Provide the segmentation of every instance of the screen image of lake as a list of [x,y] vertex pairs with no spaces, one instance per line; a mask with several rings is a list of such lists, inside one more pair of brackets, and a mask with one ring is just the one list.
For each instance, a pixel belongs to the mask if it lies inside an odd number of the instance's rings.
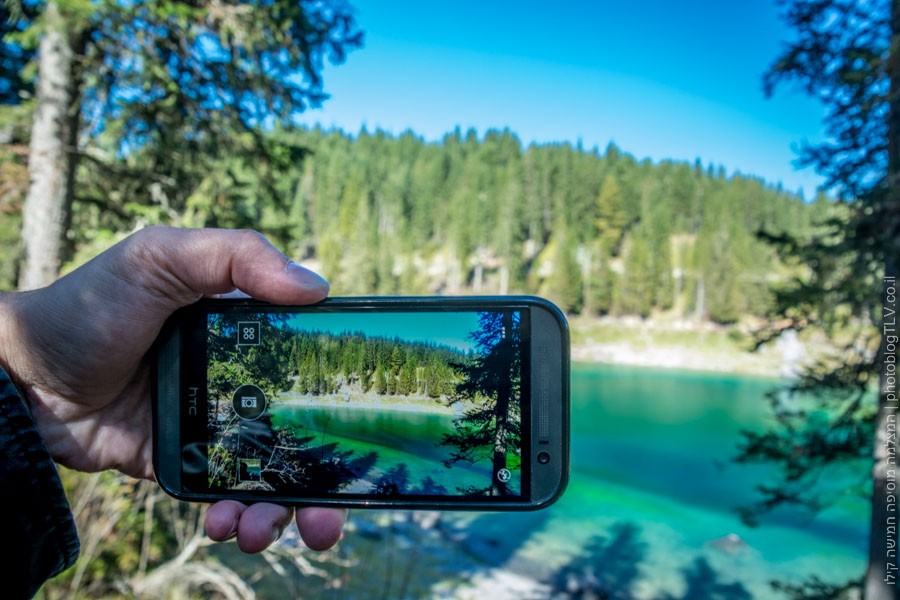
[[[373,408],[353,409],[344,407],[286,404],[272,408],[272,420],[275,430],[289,428],[297,439],[312,438],[308,443],[310,448],[334,448],[342,453],[351,452],[354,459],[373,455],[374,459],[367,474],[340,490],[346,493],[372,493],[377,486],[395,488],[400,494],[459,495],[457,488],[487,488],[491,486],[492,468],[490,458],[475,463],[457,462],[448,467],[443,464],[451,455],[450,448],[440,445],[444,435],[454,431],[453,414],[411,410],[389,410]],[[514,478],[510,482],[512,490],[517,493],[520,488],[519,472],[514,469]]]
[[[572,377],[572,473],[564,498],[547,510],[530,513],[463,515],[454,518],[467,552],[498,568],[565,588],[565,573],[584,578],[587,572],[616,598],[705,598],[716,590],[719,598],[779,598],[768,583],[773,580],[800,582],[813,574],[835,583],[862,576],[866,565],[870,505],[853,494],[815,516],[784,511],[763,519],[757,528],[743,525],[735,509],[752,501],[756,484],[775,482],[775,470],[768,465],[740,466],[728,461],[736,454],[741,430],[760,428],[770,417],[765,394],[780,382],[772,379],[603,365],[574,365]],[[858,472],[831,483],[838,489],[866,475],[870,466],[863,464]]]

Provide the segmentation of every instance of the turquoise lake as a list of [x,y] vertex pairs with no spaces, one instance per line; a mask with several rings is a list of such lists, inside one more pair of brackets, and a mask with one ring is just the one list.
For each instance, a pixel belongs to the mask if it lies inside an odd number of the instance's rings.
[[[799,582],[813,575],[836,584],[862,575],[866,564],[869,504],[855,495],[817,515],[779,513],[753,529],[742,524],[735,509],[752,499],[755,485],[774,481],[771,466],[744,467],[731,464],[742,430],[764,427],[769,417],[766,393],[779,383],[773,379],[598,365],[575,365],[572,376],[572,471],[568,490],[559,502],[546,510],[524,513],[441,513],[438,525],[428,530],[396,524],[408,518],[395,511],[352,511],[348,534],[337,548],[348,562],[335,573],[344,582],[340,588],[316,591],[321,598],[526,598],[565,597],[565,571],[589,574],[609,598],[645,600],[696,600],[714,597],[740,600],[780,598],[768,584],[773,580]],[[411,430],[404,433],[385,425],[383,414],[354,411],[355,417],[331,415],[327,429],[328,440],[379,452],[386,466],[395,461],[408,465],[412,480],[434,471],[435,449],[432,445],[415,447],[417,431],[446,429],[446,417],[409,414]],[[271,576],[260,582],[257,591],[261,598],[279,598],[305,590],[309,582]],[[294,426],[322,432],[322,413],[313,410],[308,425],[295,419]],[[491,590],[476,587],[478,577],[495,578]],[[249,578],[264,566],[241,566]],[[344,427],[353,418],[361,421]]]
[[[314,436],[310,444],[314,447],[324,444],[337,444],[337,449],[344,452],[351,451],[356,458],[369,455],[377,457],[368,472],[358,481],[349,485],[343,491],[366,493],[370,485],[390,473],[405,493],[425,493],[425,489],[441,488],[441,493],[455,493],[457,488],[471,486],[482,488],[490,485],[492,471],[490,462],[471,464],[460,462],[447,469],[442,462],[451,457],[451,449],[437,444],[447,434],[454,432],[452,415],[410,411],[386,411],[363,409],[283,406],[272,409],[275,428],[286,428],[299,438]],[[520,477],[517,470],[509,487],[519,490]],[[403,476],[397,479],[398,468]]]
[[[767,466],[747,467],[731,464],[742,429],[760,428],[768,421],[768,405],[765,394],[779,382],[762,378],[599,365],[575,365],[572,380],[572,475],[565,497],[548,510],[530,514],[498,514],[470,517],[469,530],[484,543],[472,545],[481,558],[534,577],[545,579],[592,548],[596,556],[587,558],[612,585],[626,587],[631,594],[616,597],[655,598],[667,593],[679,599],[689,589],[689,579],[701,577],[722,584],[735,584],[752,597],[775,598],[769,580],[799,581],[813,574],[833,583],[862,575],[866,561],[869,509],[863,499],[850,499],[815,516],[779,513],[753,529],[743,525],[734,509],[752,499],[755,484],[772,481],[773,471]],[[614,564],[622,558],[635,568]],[[697,569],[698,560],[710,570]]]

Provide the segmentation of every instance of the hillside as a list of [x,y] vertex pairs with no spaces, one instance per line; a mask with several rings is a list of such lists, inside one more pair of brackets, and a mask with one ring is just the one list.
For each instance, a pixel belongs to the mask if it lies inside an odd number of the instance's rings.
[[[178,189],[128,187],[128,182],[85,168],[72,220],[73,265],[85,260],[134,227],[157,223],[195,226],[259,228],[292,255],[319,269],[332,281],[332,294],[531,293],[549,297],[570,314],[648,317],[653,314],[730,324],[745,316],[765,314],[771,302],[770,287],[798,269],[779,264],[773,247],[757,237],[758,232],[803,234],[832,207],[824,199],[811,203],[758,179],[699,164],[640,161],[611,144],[603,151],[562,144],[524,146],[511,131],[452,132],[435,144],[414,136],[296,129],[270,133],[272,144],[285,150],[284,168],[261,167],[224,156],[214,172],[195,170],[185,163]],[[145,160],[137,150],[126,159],[131,172]],[[3,264],[15,260],[14,245],[4,244]]]

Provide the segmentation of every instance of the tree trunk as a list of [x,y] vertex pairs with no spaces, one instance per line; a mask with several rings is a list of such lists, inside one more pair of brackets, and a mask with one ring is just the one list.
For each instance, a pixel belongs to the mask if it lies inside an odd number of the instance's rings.
[[706,312],[705,300],[706,302],[705,286],[705,282],[703,273],[698,271],[697,275],[698,279],[695,292],[694,320],[698,323],[702,321]]
[[508,264],[508,259],[506,259],[500,268],[499,295],[504,295],[508,294],[509,287],[510,271]]
[[35,289],[49,284],[57,277],[62,257],[74,187],[74,174],[76,163],[75,149],[79,119],[75,57],[76,53],[57,3],[49,2],[45,10],[44,17],[47,28],[39,47],[39,76],[36,105],[30,145],[29,164],[30,183],[23,210],[22,236],[24,247],[24,263],[19,279],[19,290]]
[[582,303],[582,314],[587,315],[591,315],[594,311],[594,293],[591,287],[593,270],[593,252],[590,246],[583,248],[581,265],[582,271],[582,282],[583,286],[582,293],[583,298]]
[[900,265],[900,152],[900,0],[893,0],[891,7],[891,54],[887,68],[890,82],[888,104],[888,166],[885,195],[880,201],[884,203],[881,217],[884,228],[884,288],[880,345],[877,358],[879,369],[879,399],[874,443],[873,488],[869,560],[865,581],[864,597],[868,600],[889,600],[898,597],[900,566],[898,558],[897,465],[897,430],[898,406],[896,382],[898,321],[896,300]]

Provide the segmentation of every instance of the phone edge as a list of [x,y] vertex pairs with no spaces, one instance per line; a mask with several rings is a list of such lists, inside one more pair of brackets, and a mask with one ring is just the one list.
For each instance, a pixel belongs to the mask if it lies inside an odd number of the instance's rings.
[[[153,466],[158,485],[169,495],[177,500],[208,503],[226,499],[249,503],[265,502],[298,506],[325,506],[339,508],[356,508],[467,511],[502,511],[525,512],[544,509],[558,501],[568,487],[570,476],[570,339],[568,322],[563,312],[549,300],[532,295],[429,296],[342,296],[330,297],[318,303],[291,307],[316,311],[332,307],[372,308],[391,307],[400,309],[414,305],[433,305],[448,309],[516,303],[543,308],[552,316],[559,328],[561,340],[560,383],[562,424],[561,445],[563,455],[559,481],[553,493],[537,502],[531,498],[526,502],[462,502],[446,503],[410,500],[396,501],[319,498],[273,497],[263,498],[239,494],[229,494],[227,498],[191,493],[172,487],[172,477],[168,469],[161,469],[159,444],[161,428],[159,410],[160,379],[159,362],[165,343],[177,344],[178,324],[183,315],[209,306],[238,307],[272,306],[268,302],[250,298],[204,298],[173,313],[162,329],[153,351],[151,384],[153,423]],[[180,447],[180,437],[176,436],[175,448]],[[177,408],[179,423],[179,432],[181,415]],[[180,370],[180,360],[176,360],[177,364]]]

